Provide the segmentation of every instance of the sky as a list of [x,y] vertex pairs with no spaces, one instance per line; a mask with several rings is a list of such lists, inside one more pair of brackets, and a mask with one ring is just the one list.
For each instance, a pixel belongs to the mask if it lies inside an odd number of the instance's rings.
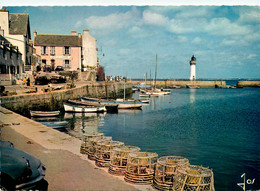
[[2,6],[7,8],[10,13],[29,13],[31,31],[32,37],[34,29],[39,34],[71,34],[72,29],[82,34],[84,29],[89,29],[90,34],[97,40],[98,52],[98,56],[100,60],[100,64],[104,66],[106,75],[118,76],[123,76],[127,75],[128,78],[143,78],[146,72],[148,78],[153,77],[155,72],[156,54],[157,56],[157,79],[189,79],[190,69],[189,61],[193,54],[197,58],[196,73],[197,79],[223,79],[232,78],[251,79],[260,78],[260,6],[184,6],[180,5],[178,6]]

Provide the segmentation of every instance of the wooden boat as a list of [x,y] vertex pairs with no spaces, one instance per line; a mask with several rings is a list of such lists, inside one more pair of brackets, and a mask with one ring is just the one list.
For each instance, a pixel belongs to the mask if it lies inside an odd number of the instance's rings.
[[[128,102],[121,100],[112,100],[102,99],[101,98],[100,103],[109,103],[118,104],[118,109],[141,109],[142,105],[141,103],[132,102]],[[99,102],[99,99],[97,98],[90,98],[84,97],[82,98],[88,101]]]
[[30,111],[30,115],[33,117],[47,117],[58,116],[60,113],[60,111]]
[[110,103],[100,103],[86,100],[83,98],[81,98],[81,101],[73,100],[68,100],[68,102],[73,104],[76,105],[94,106],[99,107],[105,107],[107,112],[118,112],[118,104]]
[[68,112],[86,113],[94,113],[105,112],[106,110],[105,106],[98,107],[96,106],[88,106],[78,105],[74,105],[66,103],[63,103],[65,111]]
[[49,127],[54,128],[58,128],[66,126],[68,123],[67,121],[47,121],[43,122],[38,122]]
[[150,102],[150,99],[137,99],[139,100],[133,99],[128,99],[127,101],[131,102],[135,102],[148,103]]

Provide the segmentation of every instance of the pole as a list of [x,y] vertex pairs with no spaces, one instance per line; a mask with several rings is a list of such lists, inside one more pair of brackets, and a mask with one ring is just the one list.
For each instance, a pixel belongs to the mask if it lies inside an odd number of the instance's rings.
[[154,90],[156,87],[156,82],[157,68],[157,55],[156,53],[156,58],[155,71],[155,77]]

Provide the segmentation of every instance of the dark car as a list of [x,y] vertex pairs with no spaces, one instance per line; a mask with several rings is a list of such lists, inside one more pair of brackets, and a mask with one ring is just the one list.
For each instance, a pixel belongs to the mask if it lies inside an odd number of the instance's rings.
[[43,165],[40,160],[29,154],[17,149],[13,148],[13,144],[9,142],[5,142],[1,141],[0,146],[1,152],[0,175],[0,190],[48,190],[48,182],[44,178],[46,169]]
[[64,71],[64,68],[61,66],[57,66],[55,69],[55,71]]

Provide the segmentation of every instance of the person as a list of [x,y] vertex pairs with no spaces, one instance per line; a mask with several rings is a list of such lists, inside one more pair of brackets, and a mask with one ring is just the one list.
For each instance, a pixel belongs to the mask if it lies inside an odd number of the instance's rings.
[[101,101],[101,97],[99,97],[98,101],[99,105]]
[[30,78],[28,76],[27,82],[27,86],[30,86]]

